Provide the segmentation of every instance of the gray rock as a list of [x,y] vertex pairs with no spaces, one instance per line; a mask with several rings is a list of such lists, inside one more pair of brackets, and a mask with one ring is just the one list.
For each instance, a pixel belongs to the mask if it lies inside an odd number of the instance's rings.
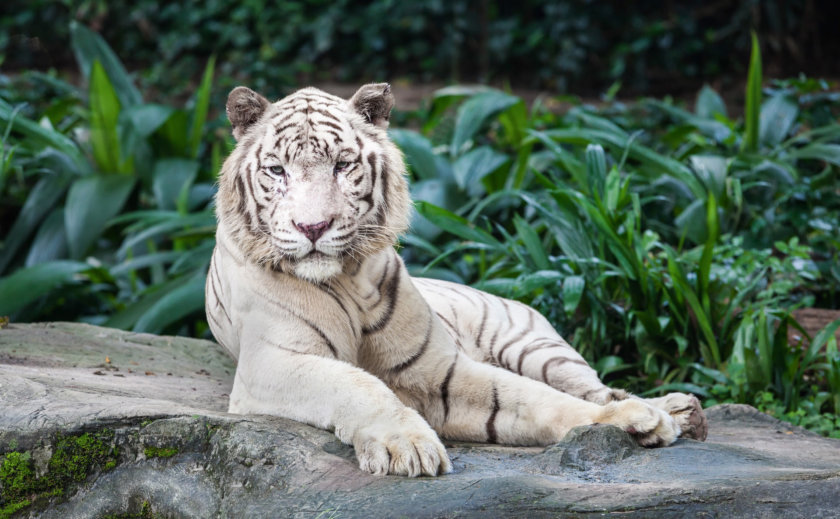
[[458,443],[446,444],[456,470],[440,478],[376,477],[359,471],[352,448],[338,442],[332,434],[289,420],[263,416],[242,417],[225,413],[235,365],[214,342],[135,334],[80,324],[54,323],[10,326],[0,331],[0,453],[27,452],[34,472],[44,478],[60,448],[59,439],[87,433],[101,438],[116,466],[91,465],[79,480],[68,483],[59,497],[41,495],[17,513],[23,517],[82,518],[147,511],[158,517],[316,517],[325,518],[380,517],[576,517],[618,512],[627,517],[840,517],[840,441],[823,438],[765,415],[746,405],[722,405],[707,410],[711,430],[705,443],[682,439],[666,449],[639,449],[625,432],[610,426],[575,428],[564,441],[546,449]]

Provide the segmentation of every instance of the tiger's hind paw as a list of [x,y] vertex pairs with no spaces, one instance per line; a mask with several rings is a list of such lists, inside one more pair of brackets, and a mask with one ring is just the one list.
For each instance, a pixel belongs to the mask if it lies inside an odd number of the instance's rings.
[[680,433],[680,427],[671,416],[662,410],[652,406],[643,401],[632,399],[628,399],[609,403],[604,406],[596,422],[611,424],[620,427],[633,436],[638,444],[645,447],[659,447],[668,445],[674,442]]
[[650,399],[646,399],[647,402],[672,416],[682,431],[680,437],[693,439],[701,441],[705,441],[708,433],[708,423],[701,404],[699,400],[694,395],[679,393],[671,393],[662,397]]

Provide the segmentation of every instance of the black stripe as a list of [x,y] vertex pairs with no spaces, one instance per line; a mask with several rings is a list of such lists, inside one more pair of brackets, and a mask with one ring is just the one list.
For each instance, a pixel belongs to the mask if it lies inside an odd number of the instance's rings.
[[493,407],[489,418],[486,425],[487,437],[487,443],[496,443],[497,437],[496,432],[495,421],[500,408],[500,404],[497,389],[494,384],[492,392],[493,396]]
[[334,357],[338,357],[336,348],[326,335],[319,327],[309,320],[293,311],[288,307],[281,303],[275,300],[271,302],[287,311],[291,315],[302,321],[314,331],[322,338]]
[[503,365],[503,357],[506,350],[507,349],[518,341],[525,337],[529,332],[531,330],[525,329],[520,332],[519,334],[509,341],[500,349],[496,359],[499,365]]
[[584,361],[579,360],[565,357],[556,357],[546,361],[543,365],[542,372],[542,378],[544,382],[548,383],[547,376],[549,367],[554,364],[561,365],[570,362],[576,364],[587,366],[588,364]]
[[245,191],[245,187],[240,174],[235,177],[235,187],[239,196],[239,200],[237,210],[240,213],[244,213],[247,211],[246,202]]
[[525,347],[520,353],[517,364],[517,373],[521,375],[522,373],[522,366],[524,362],[525,357],[534,352],[544,349],[560,347],[565,346],[561,343],[553,342],[543,342],[541,343],[535,343]]
[[410,357],[405,361],[392,368],[391,367],[391,372],[395,374],[405,370],[414,364],[426,351],[430,342],[433,326],[431,310],[429,308],[429,320],[426,333],[423,342],[418,350]]
[[440,392],[444,410],[444,415],[442,425],[447,421],[449,410],[449,385],[453,376],[455,366],[458,360],[458,354],[457,351],[455,357],[453,360],[440,387]]
[[226,318],[229,322],[233,322],[232,321],[222,301],[217,292],[214,277],[217,277],[218,275],[215,268],[215,264],[211,264],[211,272],[209,278],[209,284],[214,296],[216,299],[217,306],[220,307]]
[[337,303],[340,308],[345,314],[347,316],[347,320],[350,326],[353,331],[354,337],[357,333],[354,325],[356,321],[349,313],[345,306],[338,296],[330,287],[324,285],[315,285],[328,295]]
[[340,132],[344,131],[342,127],[332,122],[328,121],[320,121],[319,124],[333,128],[339,131]]
[[489,310],[488,305],[486,301],[482,301],[482,317],[481,322],[479,326],[478,334],[476,338],[476,345],[480,350],[481,346],[481,339],[483,334],[487,319]]
[[307,113],[315,112],[324,116],[336,122],[340,123],[341,121],[336,116],[329,112],[318,108],[313,108],[310,104],[308,107]]
[[276,129],[275,134],[275,135],[279,135],[287,129],[298,125],[298,123],[290,123]]
[[386,308],[383,314],[378,321],[370,326],[363,329],[363,333],[368,334],[380,331],[388,324],[393,316],[394,311],[396,307],[401,271],[398,266],[394,269],[394,273],[385,288],[386,292],[384,297],[386,300]]

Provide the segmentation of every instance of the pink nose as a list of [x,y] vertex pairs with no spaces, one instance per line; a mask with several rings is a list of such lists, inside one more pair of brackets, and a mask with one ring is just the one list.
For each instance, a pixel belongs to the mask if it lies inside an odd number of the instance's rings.
[[295,227],[309,239],[313,244],[325,233],[332,223],[332,221],[323,221],[315,224],[302,224],[294,222]]

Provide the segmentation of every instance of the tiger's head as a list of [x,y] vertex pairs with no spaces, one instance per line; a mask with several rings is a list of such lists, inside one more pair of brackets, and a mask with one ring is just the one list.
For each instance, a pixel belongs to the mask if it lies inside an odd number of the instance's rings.
[[388,84],[371,84],[361,87],[348,101],[312,88],[302,89],[274,103],[246,87],[237,87],[229,95],[226,108],[237,145],[222,167],[216,201],[220,225],[248,260],[312,282],[322,282],[359,263],[366,257],[395,243],[397,236],[407,228],[410,202],[401,152],[389,139],[386,131],[394,99]]

